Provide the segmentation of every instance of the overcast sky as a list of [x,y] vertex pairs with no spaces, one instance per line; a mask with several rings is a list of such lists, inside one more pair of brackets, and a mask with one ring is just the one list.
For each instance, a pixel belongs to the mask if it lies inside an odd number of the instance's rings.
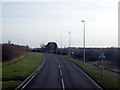
[[86,28],[86,46],[89,47],[97,47],[110,46],[108,47],[114,46],[118,46],[118,1],[120,0],[38,0],[28,0],[24,0],[24,2],[16,2],[11,0],[11,2],[7,2],[7,0],[3,0],[2,5],[2,42],[5,43],[9,40],[13,43],[23,45],[28,45],[31,47],[40,47],[40,44],[44,43],[45,44],[50,41],[55,42],[60,46],[61,44],[61,38],[62,36],[63,47],[68,46],[69,42],[69,35],[68,31],[71,31],[71,46],[83,46],[83,24],[80,20],[85,20]]

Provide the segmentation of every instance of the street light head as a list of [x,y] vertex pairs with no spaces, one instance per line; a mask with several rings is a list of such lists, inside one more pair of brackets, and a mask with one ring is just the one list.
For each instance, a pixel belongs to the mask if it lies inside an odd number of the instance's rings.
[[69,30],[68,33],[71,33]]
[[83,19],[81,22],[85,22]]

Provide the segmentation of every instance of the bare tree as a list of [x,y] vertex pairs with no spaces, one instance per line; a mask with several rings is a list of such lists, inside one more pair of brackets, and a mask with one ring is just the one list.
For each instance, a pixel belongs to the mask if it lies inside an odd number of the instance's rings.
[[43,44],[42,42],[40,45],[41,48],[44,48],[45,46],[44,42]]

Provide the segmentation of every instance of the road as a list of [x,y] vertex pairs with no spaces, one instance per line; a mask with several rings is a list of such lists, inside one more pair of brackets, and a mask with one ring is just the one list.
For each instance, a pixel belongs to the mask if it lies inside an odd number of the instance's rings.
[[60,89],[69,88],[93,88],[91,89],[99,88],[99,86],[88,77],[87,77],[85,73],[79,69],[76,65],[65,59],[58,55],[46,53],[44,53],[45,58],[45,62],[43,66],[31,81],[24,86],[24,88],[62,88]]

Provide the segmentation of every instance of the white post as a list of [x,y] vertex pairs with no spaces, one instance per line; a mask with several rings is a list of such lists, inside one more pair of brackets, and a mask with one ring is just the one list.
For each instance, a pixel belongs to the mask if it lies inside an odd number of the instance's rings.
[[84,47],[83,54],[83,60],[85,65],[85,21],[83,19],[82,21],[84,24],[84,29],[83,34],[84,32],[83,37],[83,49]]
[[[101,75],[103,79],[103,77],[104,71],[103,73],[104,68],[103,63],[103,58],[105,57],[102,57],[102,70],[101,74],[103,75]],[[102,55],[103,53],[103,48],[102,50]]]
[[71,56],[71,47],[70,49],[71,43],[71,32],[67,32],[69,33],[69,56]]
[[61,38],[61,56],[62,54],[62,36]]

